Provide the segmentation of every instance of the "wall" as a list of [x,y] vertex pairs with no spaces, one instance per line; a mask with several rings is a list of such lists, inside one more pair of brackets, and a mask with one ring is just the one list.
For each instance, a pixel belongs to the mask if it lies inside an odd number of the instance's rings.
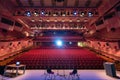
[[[32,46],[33,45],[33,41],[30,39],[26,39],[22,40],[10,41],[4,42],[0,42],[0,57],[4,57],[3,56],[5,57],[8,57],[16,54],[16,52],[24,49]],[[6,56],[6,55],[7,55],[8,56]]]
[[97,50],[103,54],[105,53],[110,55],[107,56],[112,55],[118,57],[120,57],[120,50],[119,41],[117,42],[109,42],[101,41],[97,41],[93,40],[95,41],[91,40],[88,40],[85,42],[86,46],[87,46],[96,50]]

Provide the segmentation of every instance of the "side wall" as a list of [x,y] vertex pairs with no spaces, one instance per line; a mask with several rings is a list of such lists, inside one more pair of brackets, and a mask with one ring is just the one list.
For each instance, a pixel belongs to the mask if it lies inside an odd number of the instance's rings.
[[5,42],[0,42],[0,55],[1,59],[0,60],[4,59],[5,58],[9,58],[7,57],[12,56],[23,50],[25,50],[25,49],[30,47],[33,46],[33,41],[30,39],[28,39],[26,40],[11,41]]

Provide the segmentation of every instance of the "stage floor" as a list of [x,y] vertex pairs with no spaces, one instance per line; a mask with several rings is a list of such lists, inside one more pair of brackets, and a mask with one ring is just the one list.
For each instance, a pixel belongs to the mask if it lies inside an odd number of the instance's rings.
[[[119,78],[114,78],[106,75],[105,70],[78,70],[79,78],[80,79],[73,79],[76,80],[120,80],[120,71],[116,71],[117,77]],[[48,80],[50,79],[45,79],[46,73],[46,71],[44,70],[26,70],[25,74],[21,75],[18,76],[13,78],[8,77],[4,77],[3,76],[4,80]],[[71,80],[69,77],[69,73],[73,70],[53,70],[55,74],[55,79],[53,80]]]

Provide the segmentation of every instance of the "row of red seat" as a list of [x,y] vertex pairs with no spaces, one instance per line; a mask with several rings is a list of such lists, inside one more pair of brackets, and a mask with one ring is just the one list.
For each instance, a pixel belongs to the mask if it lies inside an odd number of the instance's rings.
[[50,67],[56,69],[70,69],[74,68],[83,69],[101,69],[103,68],[103,64],[104,60],[99,57],[98,57],[90,51],[86,49],[66,49],[68,50],[64,49],[34,49],[32,50],[31,50],[25,53],[11,62],[12,63],[16,63],[14,62],[19,61],[22,63],[20,64],[25,64],[27,67],[27,69],[44,69],[48,67]]

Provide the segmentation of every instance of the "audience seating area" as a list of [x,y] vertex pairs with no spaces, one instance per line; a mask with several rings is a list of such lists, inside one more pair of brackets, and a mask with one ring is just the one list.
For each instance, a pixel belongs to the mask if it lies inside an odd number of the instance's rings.
[[71,69],[75,68],[80,69],[103,69],[103,64],[105,61],[101,58],[97,56],[92,52],[87,49],[82,48],[80,49],[67,49],[61,48],[63,49],[34,49],[24,53],[20,56],[16,58],[8,64],[12,64],[16,62],[16,61],[20,61],[21,64],[25,64],[27,67],[27,69],[45,69],[49,68],[54,69]]

